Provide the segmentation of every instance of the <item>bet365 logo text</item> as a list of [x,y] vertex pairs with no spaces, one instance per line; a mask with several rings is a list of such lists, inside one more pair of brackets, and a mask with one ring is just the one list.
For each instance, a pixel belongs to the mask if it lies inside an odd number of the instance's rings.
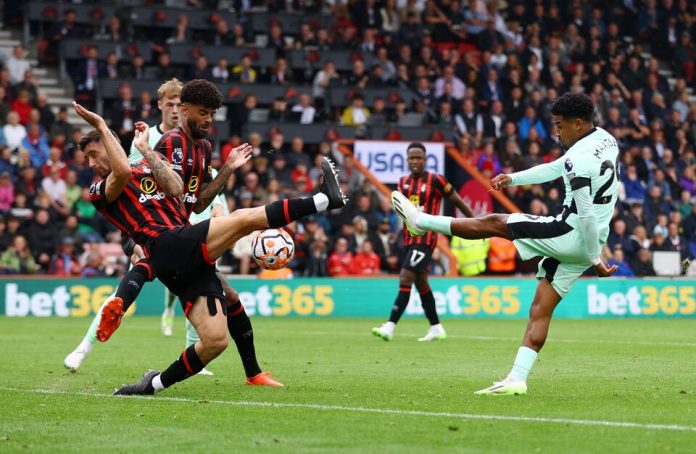
[[[101,285],[91,288],[84,285],[60,285],[51,290],[30,292],[20,290],[19,285],[15,283],[7,283],[5,287],[5,315],[16,317],[34,316],[39,317],[48,317],[52,316],[65,317],[86,317],[98,312],[101,305],[104,301],[115,289],[113,285]],[[125,315],[131,315],[134,311],[135,303]]]
[[647,285],[629,287],[627,291],[607,292],[602,292],[599,285],[587,285],[587,292],[588,314],[593,315],[641,315],[645,316],[658,315],[693,315],[696,311],[695,287],[687,285],[669,285],[662,287]]

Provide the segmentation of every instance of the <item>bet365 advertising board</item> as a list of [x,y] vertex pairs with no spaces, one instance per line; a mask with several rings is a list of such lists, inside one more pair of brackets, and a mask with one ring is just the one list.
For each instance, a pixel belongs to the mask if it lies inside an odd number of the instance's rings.
[[[230,279],[231,285],[236,288],[249,315],[265,317],[387,317],[398,289],[398,280],[394,278],[360,279],[344,278],[296,278],[290,280],[276,281],[253,279]],[[555,318],[673,318],[696,317],[696,281],[683,279],[648,280],[632,279],[585,279],[578,281],[556,310]],[[96,313],[102,301],[117,288],[117,279],[1,279],[0,284],[0,314],[10,317],[34,316],[39,317],[88,317]],[[465,279],[433,278],[430,282],[434,293],[438,312],[443,318],[526,318],[537,284],[534,279],[504,279],[482,278]],[[164,286],[156,281],[146,284],[129,315],[160,315],[163,306]],[[414,288],[405,316],[421,316],[422,312],[418,293]]]

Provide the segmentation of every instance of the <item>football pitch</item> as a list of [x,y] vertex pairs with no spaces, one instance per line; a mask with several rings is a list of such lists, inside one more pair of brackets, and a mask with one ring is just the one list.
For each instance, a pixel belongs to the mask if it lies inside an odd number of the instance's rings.
[[116,386],[137,381],[148,368],[165,369],[184,348],[184,320],[177,317],[174,338],[162,337],[156,317],[128,318],[109,343],[97,345],[78,374],[65,371],[61,361],[79,341],[89,321],[85,319],[0,317],[0,343],[3,355],[0,380],[0,452],[67,452],[84,451],[151,452],[243,452],[253,449],[270,452],[555,452],[694,452],[696,448],[696,341],[693,320],[556,320],[529,381],[529,395],[509,397],[472,395],[508,373],[526,323],[522,320],[444,320],[449,339],[436,343],[415,342],[427,330],[425,319],[403,320],[393,341],[388,343],[369,335],[377,319],[253,319],[257,351],[263,369],[285,384],[283,390],[245,386],[243,372],[234,344],[208,367],[216,376],[192,378],[150,398],[117,398],[109,395]]

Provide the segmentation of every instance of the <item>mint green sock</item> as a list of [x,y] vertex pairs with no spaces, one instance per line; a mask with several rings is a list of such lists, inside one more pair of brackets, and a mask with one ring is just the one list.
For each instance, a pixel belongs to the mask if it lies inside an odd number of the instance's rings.
[[418,219],[418,226],[426,230],[444,234],[450,236],[451,236],[451,223],[453,218],[446,216],[432,215],[424,213],[421,213]]
[[194,344],[200,339],[196,330],[189,320],[187,318],[186,320],[186,347],[188,347]]
[[102,311],[106,304],[111,298],[115,297],[116,293],[115,292],[105,299],[105,300],[100,307],[91,324],[85,336],[85,338],[90,344],[94,344],[96,340],[96,332],[98,328],[101,319]]
[[526,382],[528,376],[538,355],[537,352],[527,347],[522,346],[518,350],[510,375],[518,379]]

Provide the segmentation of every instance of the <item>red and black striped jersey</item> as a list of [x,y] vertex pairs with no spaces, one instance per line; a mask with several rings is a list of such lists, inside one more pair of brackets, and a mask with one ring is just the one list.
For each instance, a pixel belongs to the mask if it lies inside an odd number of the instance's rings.
[[172,169],[180,175],[184,186],[183,201],[187,215],[191,213],[196,202],[202,185],[212,180],[212,147],[210,141],[203,139],[193,141],[188,138],[180,128],[175,128],[164,133],[155,146],[155,151],[165,156],[170,163]]
[[90,199],[93,205],[114,225],[140,245],[146,247],[147,243],[158,236],[163,231],[188,224],[188,218],[183,205],[178,198],[167,196],[159,187],[145,160],[131,165],[132,171],[131,178],[121,194],[114,200],[109,202],[105,199],[106,180],[95,182],[90,188]]
[[[452,193],[453,189],[452,185],[448,183],[444,176],[434,173],[425,171],[420,176],[406,175],[400,179],[398,185],[398,190],[408,198],[416,207],[422,207],[423,212],[439,216],[443,197],[448,196]],[[404,245],[408,246],[414,244],[425,244],[434,250],[437,240],[437,233],[433,232],[429,232],[422,236],[418,237],[414,237],[409,234],[407,229],[403,228],[403,233]]]

